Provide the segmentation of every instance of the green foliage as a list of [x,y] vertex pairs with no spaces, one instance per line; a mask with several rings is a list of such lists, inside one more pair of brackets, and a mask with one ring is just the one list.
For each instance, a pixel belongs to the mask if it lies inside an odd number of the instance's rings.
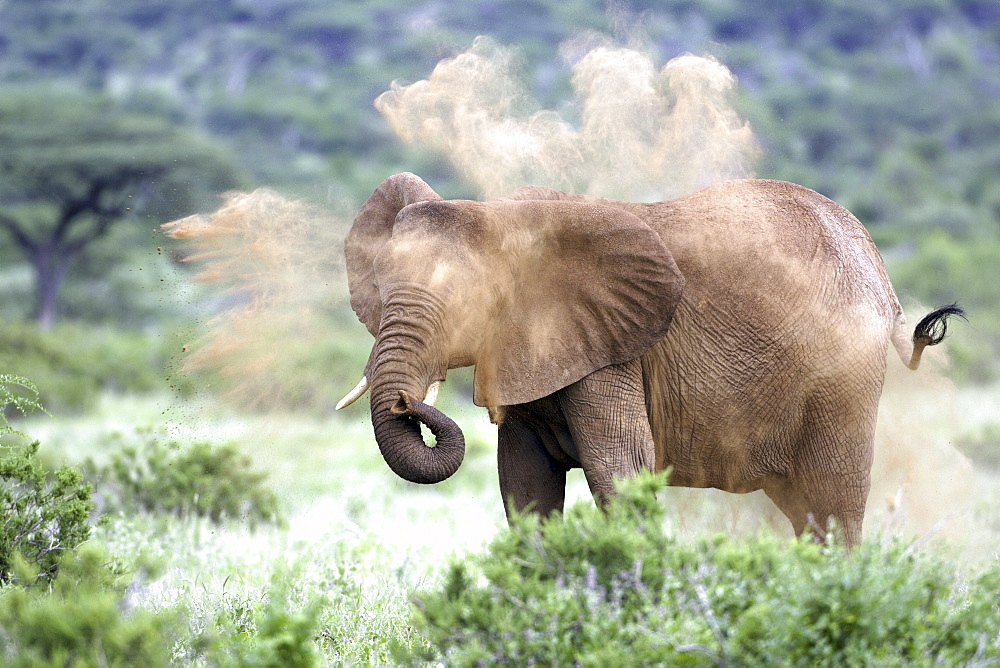
[[24,414],[39,410],[46,412],[39,402],[39,392],[37,386],[27,378],[18,375],[6,374],[0,374],[0,427],[0,436],[6,434],[23,435],[8,425],[7,410],[14,410]]
[[[76,468],[63,467],[51,475],[36,458],[40,443],[36,441],[28,445],[0,445],[0,584],[7,583],[14,577],[15,565],[19,560],[34,574],[46,579],[53,578],[64,555],[89,538],[92,527],[89,521],[94,505],[91,499],[92,486],[84,481],[81,472]],[[25,377],[0,373],[0,434],[24,439],[24,435],[10,427],[7,422],[6,409],[12,408],[23,413],[45,409],[40,406],[38,388]]]
[[[130,577],[97,545],[86,545],[64,560],[59,575],[49,586],[0,588],[0,663],[6,666],[107,666],[166,665],[173,660],[209,665],[272,666],[317,666],[316,630],[325,600],[323,592],[311,594],[304,603],[294,600],[294,578],[275,583],[265,595],[255,599],[230,597],[211,627],[192,629],[183,605],[153,609],[138,603],[149,579],[156,575],[145,563]],[[22,579],[32,579],[35,571],[21,560],[16,567]]]
[[[223,151],[204,137],[185,130],[160,115],[123,108],[110,97],[80,87],[67,85],[8,85],[0,102],[0,140],[8,147],[0,159],[6,177],[0,185],[0,197],[6,215],[15,217],[20,207],[30,208],[36,214],[33,221],[21,221],[27,232],[45,230],[57,241],[57,232],[42,225],[45,215],[68,205],[77,205],[80,213],[124,217],[150,199],[163,199],[167,194],[144,186],[151,181],[176,187],[176,176],[191,178],[195,169],[209,191],[232,186],[234,177]],[[194,202],[187,198],[199,191],[190,188],[171,197],[177,204],[191,206]],[[72,239],[80,238],[81,230]]]
[[274,583],[268,595],[256,600],[239,600],[230,605],[217,620],[215,638],[204,658],[224,661],[232,665],[269,667],[290,666],[306,667],[319,665],[316,643],[319,621],[326,601],[323,593],[317,593],[301,604],[293,600],[294,594],[291,582]]
[[957,440],[955,444],[958,449],[972,460],[975,464],[988,467],[1000,471],[1000,422],[982,424],[978,430]]
[[563,518],[543,522],[523,516],[493,541],[487,552],[469,560],[452,561],[444,586],[415,595],[414,623],[434,649],[402,652],[398,659],[443,661],[450,665],[474,665],[479,663],[609,665],[631,664],[842,665],[913,665],[951,664],[1000,658],[1000,612],[994,595],[1000,582],[1000,562],[975,579],[963,583],[943,560],[901,544],[864,543],[851,553],[802,540],[789,543],[766,535],[743,542],[721,536],[684,543],[664,530],[664,511],[652,496],[663,478],[648,477],[626,487],[606,514],[587,504],[573,506]]
[[59,576],[50,587],[7,587],[0,591],[0,662],[10,667],[57,666],[158,666],[167,664],[180,630],[184,628],[183,619],[173,610],[151,611],[136,607],[129,599],[129,587],[137,586],[109,568],[106,555],[97,546],[87,545],[63,560]]
[[173,345],[179,353],[180,346],[164,337],[137,332],[119,331],[112,328],[63,323],[48,331],[41,330],[31,322],[9,321],[0,325],[0,368],[8,369],[20,376],[32,378],[46,398],[46,402],[53,411],[63,415],[92,408],[101,390],[131,393],[165,390],[164,370],[168,365],[171,352],[167,347]]
[[40,577],[50,579],[54,577],[64,556],[89,538],[91,531],[90,516],[94,506],[92,499],[92,485],[84,480],[79,469],[64,466],[51,475],[36,459],[39,445],[37,441],[25,447],[16,446],[0,448],[0,571],[0,583],[9,582],[13,577],[15,559],[21,558],[33,567]]
[[766,598],[750,605],[733,624],[728,650],[750,664],[786,663],[790,658],[812,665],[955,665],[968,662],[996,661],[1000,654],[1000,614],[995,595],[1000,578],[1000,564],[994,563],[991,569],[968,584],[955,577],[954,566],[929,555],[913,554],[912,549],[897,543],[887,547],[868,542],[848,557],[827,554],[814,562],[784,559],[775,560],[766,574],[771,578]]
[[217,445],[200,441],[184,444],[151,430],[138,430],[137,442],[128,440],[120,434],[113,436],[109,448],[112,452],[109,463],[99,468],[92,463],[88,464],[99,481],[98,494],[105,511],[132,513],[141,511],[170,513],[181,517],[192,516],[207,517],[213,521],[242,520],[253,526],[261,522],[282,524],[284,520],[278,497],[265,485],[267,475],[254,469],[251,460],[232,443]]

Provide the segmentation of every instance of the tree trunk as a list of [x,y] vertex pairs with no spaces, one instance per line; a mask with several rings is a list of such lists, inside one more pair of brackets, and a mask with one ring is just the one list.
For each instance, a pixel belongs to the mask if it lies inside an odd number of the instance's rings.
[[69,257],[51,245],[44,245],[37,248],[33,254],[32,261],[36,276],[36,322],[41,329],[47,331],[53,327],[56,321],[58,313],[58,295],[68,267]]

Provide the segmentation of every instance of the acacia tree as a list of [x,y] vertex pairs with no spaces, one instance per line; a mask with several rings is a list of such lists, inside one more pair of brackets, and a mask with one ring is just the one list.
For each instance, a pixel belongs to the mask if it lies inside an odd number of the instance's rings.
[[221,190],[233,186],[234,174],[223,154],[195,133],[180,129],[161,116],[124,110],[102,95],[44,89],[8,89],[0,97],[0,181],[0,227],[34,269],[37,321],[44,329],[52,326],[57,318],[59,290],[74,259],[121,222],[138,219],[136,213],[155,208],[169,215],[190,209],[197,190]]

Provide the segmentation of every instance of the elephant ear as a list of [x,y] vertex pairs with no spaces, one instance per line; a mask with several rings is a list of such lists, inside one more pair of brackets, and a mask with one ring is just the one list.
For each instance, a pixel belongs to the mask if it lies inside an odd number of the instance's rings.
[[412,173],[401,173],[390,177],[378,186],[359,211],[345,240],[344,248],[351,306],[361,321],[373,336],[377,336],[382,314],[382,306],[376,282],[373,264],[376,256],[390,238],[399,211],[412,204],[443,199],[422,180]]
[[551,201],[498,201],[488,203],[507,226],[504,261],[512,270],[498,279],[509,284],[493,286],[493,294],[502,295],[495,307],[475,363],[474,402],[480,406],[498,406],[525,403],[546,396],[605,366],[621,363],[640,356],[665,335],[685,284],[672,256],[658,235],[637,217],[620,209],[589,202]]

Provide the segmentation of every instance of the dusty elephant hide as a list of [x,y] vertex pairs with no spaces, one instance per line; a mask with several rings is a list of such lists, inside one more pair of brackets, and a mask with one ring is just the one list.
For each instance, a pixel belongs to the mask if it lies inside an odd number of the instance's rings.
[[[373,426],[380,451],[393,471],[413,482],[432,483],[451,476],[463,460],[464,438],[456,423],[420,399],[454,367],[475,366],[474,399],[498,424],[498,467],[505,508],[550,513],[562,510],[567,469],[582,467],[595,498],[603,504],[614,492],[613,479],[672,466],[671,485],[714,488],[740,493],[763,489],[799,531],[824,534],[832,518],[848,546],[859,540],[870,479],[875,423],[890,342],[906,365],[916,370],[923,347],[941,342],[948,317],[963,314],[956,305],[929,313],[910,333],[880,256],[863,226],[845,208],[802,186],[777,181],[744,180],[721,183],[683,197],[652,204],[633,204],[528,186],[494,201],[443,200],[415,175],[399,173],[383,182],[358,213],[345,245],[352,308],[376,339],[364,376],[351,401],[370,388]],[[436,434],[436,447],[425,446],[419,424]]]

